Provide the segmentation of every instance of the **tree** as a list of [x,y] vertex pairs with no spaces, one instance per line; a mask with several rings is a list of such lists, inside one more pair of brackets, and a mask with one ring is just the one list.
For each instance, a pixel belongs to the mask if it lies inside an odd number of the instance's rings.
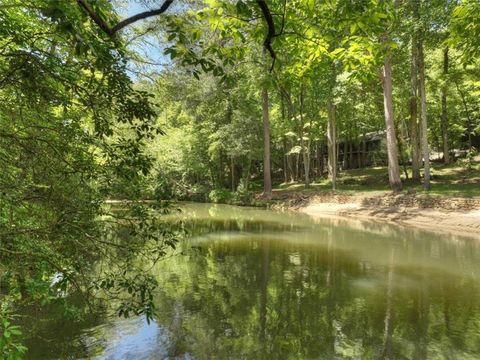
[[448,122],[447,94],[448,90],[448,82],[447,82],[449,62],[449,50],[446,46],[443,52],[443,66],[444,84],[441,90],[441,101],[442,105],[441,124],[442,133],[443,149],[444,161],[446,165],[450,163],[449,145]]
[[337,127],[336,114],[336,106],[334,102],[333,95],[336,79],[336,71],[335,64],[332,64],[331,85],[330,93],[327,100],[328,125],[327,126],[328,154],[328,171],[332,184],[332,189],[336,190],[337,174],[338,159],[337,148],[337,136],[336,131]]
[[418,111],[418,71],[417,67],[418,63],[417,56],[418,48],[417,41],[417,31],[413,29],[411,37],[411,63],[410,74],[411,78],[410,87],[410,135],[412,167],[412,179],[417,182],[420,178],[420,166],[419,161],[420,157],[419,142]]
[[424,177],[423,186],[425,190],[430,190],[430,154],[428,142],[427,108],[427,104],[425,84],[425,65],[423,47],[423,39],[421,38],[418,42],[418,61],[419,83],[419,89],[421,108],[420,124],[421,130],[421,135],[420,140],[422,151],[424,166]]
[[[127,74],[125,48],[121,42],[113,44],[97,29],[88,26],[80,9],[61,2],[33,0],[27,4],[13,0],[1,5],[0,17],[0,162],[3,170],[0,176],[0,252],[2,295],[14,310],[19,305],[25,306],[37,301],[46,304],[54,301],[69,305],[61,294],[75,294],[84,301],[70,308],[73,314],[79,316],[105,296],[115,296],[119,301],[117,311],[122,314],[144,314],[149,321],[153,315],[153,305],[150,295],[157,284],[146,274],[135,276],[136,266],[127,258],[118,256],[119,248],[132,255],[146,248],[139,243],[151,241],[151,256],[156,257],[175,244],[175,236],[167,231],[161,232],[148,216],[149,211],[140,206],[123,214],[132,221],[132,231],[140,238],[129,244],[112,243],[105,238],[110,232],[109,225],[117,220],[104,205],[104,201],[112,197],[127,194],[134,200],[142,196],[140,184],[151,169],[152,161],[145,153],[145,142],[162,132],[155,124],[156,113],[149,94],[136,88]],[[100,254],[116,264],[111,270],[94,274],[90,270]],[[98,5],[104,13],[111,10],[107,2]],[[109,224],[99,220],[110,217]],[[143,232],[149,227],[150,234]],[[59,280],[53,283],[54,275]]]
[[388,47],[389,37],[387,32],[382,37],[381,42],[387,47],[382,72],[382,78],[384,102],[385,121],[388,156],[388,164],[389,182],[391,187],[394,192],[399,192],[402,188],[398,159],[398,153],[394,121],[393,96],[392,74],[391,55],[390,50]]
[[263,146],[264,150],[263,161],[264,188],[264,194],[266,195],[271,194],[272,190],[270,162],[270,131],[269,108],[269,102],[267,85],[266,80],[262,87],[262,109],[263,131],[263,140],[264,144]]

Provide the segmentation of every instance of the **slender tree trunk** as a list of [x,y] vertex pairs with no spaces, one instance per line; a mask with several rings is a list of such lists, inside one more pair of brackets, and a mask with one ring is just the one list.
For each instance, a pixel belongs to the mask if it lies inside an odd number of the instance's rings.
[[410,134],[411,142],[412,174],[412,178],[415,182],[420,180],[420,166],[419,162],[420,156],[418,129],[417,114],[417,82],[418,84],[417,76],[418,72],[417,67],[417,37],[415,33],[412,37],[411,62],[411,83],[410,106]]
[[403,169],[405,175],[405,179],[407,180],[409,179],[408,172],[406,164],[407,162],[404,157],[404,150],[403,152],[404,147],[403,145],[405,141],[404,142],[405,137],[402,137],[402,133],[403,132],[398,129],[396,129],[397,141],[399,152],[399,158],[400,164]]
[[362,139],[362,167],[366,167],[367,165],[368,158],[367,157],[367,145],[366,138],[366,134],[364,131]]
[[[284,183],[288,183],[288,166],[287,145],[287,140],[285,136],[282,137],[283,153],[283,157],[282,155],[283,161],[283,165]],[[281,112],[282,122],[285,123],[286,121],[286,111],[285,106],[284,97],[281,93],[280,95],[281,107]]]
[[357,167],[359,170],[362,166],[362,152],[361,143],[359,142],[357,142]]
[[[294,156],[294,154],[290,153],[287,156],[287,161],[289,172],[290,183],[294,183],[296,180],[296,175],[298,172],[298,162],[296,158],[298,154]],[[284,98],[287,102],[287,115],[289,119],[293,119],[295,116],[294,109],[291,98],[290,94],[284,89],[283,90]],[[292,149],[294,144],[290,140],[290,150]]]
[[284,136],[282,140],[283,144],[283,167],[284,179],[284,183],[287,183],[288,181],[288,163],[287,146],[287,142],[285,137]]
[[300,158],[299,153],[296,153],[295,156],[295,178],[294,180],[295,182],[299,180],[300,176]]
[[465,113],[467,117],[467,122],[468,142],[468,146],[470,152],[472,149],[472,127],[473,122],[471,114],[471,111],[469,110],[467,102],[464,91],[462,91],[458,83],[456,81],[455,83],[457,90],[458,94],[459,93],[462,100],[462,105],[463,103]]
[[248,164],[244,172],[244,180],[245,190],[248,191],[249,187],[249,183],[251,171],[252,161],[249,157],[247,163]]
[[219,151],[219,170],[217,175],[218,179],[218,183],[220,187],[224,187],[225,186],[224,179],[224,172],[223,157],[223,153],[221,149]]
[[445,47],[443,55],[443,65],[444,83],[442,87],[441,94],[442,113],[441,118],[441,124],[443,145],[444,163],[449,165],[450,161],[449,149],[448,126],[448,122],[447,99],[447,81],[449,62],[449,51],[448,47]]
[[354,168],[354,158],[353,151],[354,146],[353,144],[353,140],[351,140],[349,146],[349,168],[352,169]]
[[302,83],[300,94],[300,113],[301,127],[300,134],[301,150],[303,155],[304,175],[304,184],[307,189],[310,185],[310,175],[309,177],[310,169],[310,147],[308,143],[305,147],[304,132],[304,119],[303,115],[304,109],[304,88]]
[[419,63],[418,67],[419,75],[419,90],[421,101],[421,145],[423,157],[424,165],[424,179],[423,186],[425,190],[430,190],[430,162],[429,157],[430,155],[428,141],[427,111],[426,91],[425,86],[425,68],[423,48],[423,40],[419,38],[418,45],[418,57]]
[[291,154],[287,156],[287,160],[289,169],[289,181],[290,183],[294,183],[295,181],[295,173],[294,168],[295,170],[294,163],[294,159],[292,155],[293,154]]
[[335,190],[336,188],[337,172],[337,166],[338,164],[337,159],[338,149],[337,145],[336,124],[336,106],[333,99],[334,95],[334,91],[336,80],[336,70],[335,63],[332,63],[331,67],[332,69],[330,92],[327,101],[328,122],[327,129],[328,165],[328,174],[330,179],[332,183],[332,189]]
[[338,165],[340,150],[340,143],[338,141],[338,137],[336,140],[336,157],[335,157],[337,169],[337,175],[338,173]]
[[263,157],[264,187],[264,194],[271,194],[272,190],[271,176],[270,157],[270,135],[269,112],[269,99],[268,94],[267,85],[265,82],[262,89],[262,107],[263,129],[264,151]]
[[328,124],[327,129],[328,151],[328,171],[329,177],[332,183],[332,189],[335,190],[336,189],[337,167],[337,155],[336,132],[336,112],[335,105],[331,96],[328,99]]
[[305,181],[305,186],[307,189],[310,185],[310,166],[311,168],[310,159],[310,142],[308,139],[304,155],[304,161]]
[[234,158],[235,157],[231,156],[231,191],[234,192],[235,190],[235,169]]
[[[393,98],[392,73],[391,56],[389,52],[385,57],[382,75],[384,102],[384,106],[387,142],[388,162],[388,166],[389,182],[391,187],[394,192],[399,192],[402,188],[398,159],[398,152],[395,132],[394,121]],[[383,36],[383,40],[384,44],[387,40],[387,36]]]
[[323,175],[323,146],[321,142],[318,142],[317,148],[318,170],[318,176],[321,178]]

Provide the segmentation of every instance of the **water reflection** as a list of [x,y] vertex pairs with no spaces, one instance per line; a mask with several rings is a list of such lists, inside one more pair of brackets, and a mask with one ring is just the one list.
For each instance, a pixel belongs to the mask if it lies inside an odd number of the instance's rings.
[[[170,343],[168,331],[163,327],[155,322],[148,324],[144,317],[131,318],[119,320],[95,327],[84,333],[81,340],[85,347],[89,359],[102,359],[109,360],[122,359],[127,360],[150,359],[165,359],[170,357]],[[179,359],[191,359],[190,354],[183,354]]]
[[[98,320],[100,325],[84,324],[80,335],[65,334],[77,347],[76,358],[113,359],[329,359],[337,358],[434,359],[475,359],[480,357],[480,284],[479,243],[472,239],[455,236],[441,236],[416,230],[373,223],[326,220],[313,221],[306,216],[224,206],[195,204],[186,206],[186,213],[170,217],[169,221],[174,222],[181,218],[186,221],[190,236],[183,246],[184,255],[173,257],[159,263],[153,270],[161,285],[156,300],[158,315],[155,323],[148,326],[142,318],[122,320],[112,319]],[[65,343],[64,334],[57,333],[57,343]],[[42,341],[37,338],[31,340],[30,346],[41,345]],[[32,351],[29,358],[36,358]]]

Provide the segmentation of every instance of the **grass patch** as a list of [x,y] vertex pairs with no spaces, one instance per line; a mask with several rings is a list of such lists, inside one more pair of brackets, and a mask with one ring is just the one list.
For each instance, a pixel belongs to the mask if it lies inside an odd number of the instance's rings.
[[[473,197],[480,196],[480,162],[475,162],[468,169],[463,162],[458,162],[454,164],[446,165],[434,163],[431,168],[431,189],[428,194],[464,197]],[[372,192],[385,193],[390,192],[387,167],[371,167],[369,168],[357,169],[341,171],[337,180],[337,192]],[[309,188],[305,189],[303,183],[284,183],[274,187],[274,191],[278,193],[295,191],[310,192],[332,191],[331,186],[331,182],[327,179],[314,179]],[[421,182],[413,182],[411,179],[411,171],[409,168],[408,173],[409,180],[405,180],[405,175],[402,171],[402,176],[404,192],[414,189],[418,193],[425,193]]]

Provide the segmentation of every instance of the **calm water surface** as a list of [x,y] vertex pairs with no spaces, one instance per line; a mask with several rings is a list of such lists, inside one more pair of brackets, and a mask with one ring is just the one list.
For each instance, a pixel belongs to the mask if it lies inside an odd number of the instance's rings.
[[156,297],[158,313],[154,322],[148,325],[143,318],[122,319],[98,315],[79,323],[68,321],[54,311],[37,313],[31,327],[31,337],[26,344],[30,349],[27,359],[321,359],[480,359],[480,238],[466,238],[368,222],[325,219],[313,220],[306,216],[222,205],[187,204],[182,214],[171,216],[172,220],[183,218],[190,234],[181,247],[197,249],[162,261],[153,270],[161,286]]

